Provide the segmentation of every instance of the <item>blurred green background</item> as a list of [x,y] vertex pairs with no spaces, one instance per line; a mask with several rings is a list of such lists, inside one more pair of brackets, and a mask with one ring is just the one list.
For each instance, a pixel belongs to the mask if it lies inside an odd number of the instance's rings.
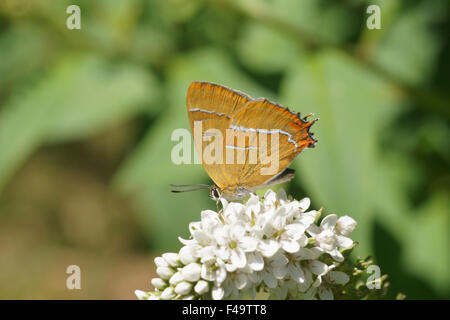
[[[189,128],[184,97],[191,80],[214,81],[245,92],[254,97],[266,97],[305,114],[313,111],[320,120],[312,129],[319,141],[316,148],[304,151],[290,166],[297,171],[295,179],[285,187],[295,198],[310,197],[314,208],[325,207],[325,212],[352,215],[359,223],[353,238],[360,242],[357,255],[372,254],[391,284],[390,299],[401,291],[409,298],[450,298],[450,207],[449,142],[450,90],[449,1],[351,0],[331,1],[319,0],[139,0],[123,1],[1,0],[0,5],[0,299],[134,298],[134,289],[151,289],[150,280],[154,273],[153,256],[180,248],[177,236],[188,236],[188,223],[199,219],[200,210],[216,207],[204,191],[175,195],[170,193],[169,183],[210,183],[201,165],[174,165],[171,161],[171,132],[177,128]],[[67,265],[80,265],[82,274],[82,290],[66,290]],[[81,7],[81,30],[66,29],[66,7],[74,3]],[[366,22],[369,3],[381,6],[381,30],[367,30]]]

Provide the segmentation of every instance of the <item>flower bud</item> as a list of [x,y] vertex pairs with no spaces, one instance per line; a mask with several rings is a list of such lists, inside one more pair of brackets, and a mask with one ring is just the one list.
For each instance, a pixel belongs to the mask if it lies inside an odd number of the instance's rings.
[[178,283],[175,288],[175,292],[180,295],[188,295],[190,292],[192,288],[192,284],[188,282],[185,281],[181,281],[183,282]]
[[172,287],[168,287],[162,292],[160,298],[164,300],[169,300],[175,297],[174,289]]
[[181,262],[185,265],[187,265],[193,262],[195,262],[196,258],[194,255],[194,247],[192,246],[185,246],[181,248],[179,252],[179,258]]
[[169,265],[166,260],[161,257],[156,257],[154,260],[156,266],[159,267],[168,267]]
[[194,290],[197,294],[201,295],[205,293],[209,290],[209,285],[207,281],[201,280],[199,281],[198,281],[194,288]]
[[179,272],[177,272],[170,278],[169,283],[174,286],[175,285],[182,281],[183,281],[183,276],[182,276],[181,272],[177,271]]
[[146,300],[148,296],[149,295],[145,292],[140,290],[135,290],[135,294],[139,300]]
[[167,283],[163,280],[160,278],[153,278],[151,281],[152,285],[156,288],[160,290],[164,289],[167,285]]
[[354,230],[357,224],[357,222],[352,218],[348,216],[343,216],[338,219],[336,224],[335,229],[338,232],[342,235],[347,236]]
[[164,253],[162,256],[163,258],[169,265],[174,267],[179,265],[179,257],[177,253]]
[[173,274],[173,269],[172,269],[168,267],[158,267],[156,271],[159,276],[163,279],[166,280],[170,278]]
[[223,299],[225,291],[224,293],[224,287],[220,287],[214,286],[212,290],[212,298],[215,300],[219,300]]
[[201,271],[201,266],[197,263],[190,263],[182,269],[182,275],[184,279],[188,281],[195,282],[199,280],[200,279]]

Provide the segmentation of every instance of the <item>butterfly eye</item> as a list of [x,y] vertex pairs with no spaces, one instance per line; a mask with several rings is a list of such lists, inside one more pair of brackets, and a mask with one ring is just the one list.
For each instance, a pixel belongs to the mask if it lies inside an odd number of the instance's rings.
[[217,186],[212,186],[211,189],[210,194],[210,198],[214,200],[218,200],[219,199],[221,194]]

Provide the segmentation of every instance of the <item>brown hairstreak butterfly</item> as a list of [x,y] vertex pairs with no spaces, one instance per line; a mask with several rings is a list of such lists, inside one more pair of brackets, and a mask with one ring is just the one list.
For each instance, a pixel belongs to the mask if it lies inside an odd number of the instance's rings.
[[[175,187],[198,186],[195,190],[205,188],[210,188],[210,197],[216,200],[221,197],[229,199],[240,199],[257,189],[277,184],[291,180],[294,176],[294,170],[287,168],[294,158],[305,148],[315,146],[316,142],[309,130],[313,123],[317,120],[307,121],[308,115],[302,119],[300,114],[291,111],[285,107],[271,102],[264,98],[254,99],[244,94],[221,85],[208,82],[191,82],[187,94],[187,110],[197,152],[207,173],[214,182],[214,186],[202,185],[171,185]],[[172,192],[184,192],[190,190]]]

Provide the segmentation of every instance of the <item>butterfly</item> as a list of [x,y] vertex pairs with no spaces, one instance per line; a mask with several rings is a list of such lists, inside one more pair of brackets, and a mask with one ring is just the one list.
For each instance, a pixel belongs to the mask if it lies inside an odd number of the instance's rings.
[[[254,99],[245,94],[221,85],[209,82],[192,82],[188,88],[186,100],[188,116],[197,151],[205,170],[215,184],[211,186],[198,184],[196,189],[210,188],[210,198],[217,200],[221,197],[231,200],[244,198],[257,189],[289,181],[294,177],[294,170],[287,168],[293,160],[304,148],[314,147],[317,141],[309,131],[311,126],[318,120],[306,121],[310,114],[303,118],[297,113],[291,111],[287,108],[271,102],[264,98]],[[269,171],[270,165],[270,160],[277,164]],[[175,187],[185,187],[194,185],[171,185]]]

